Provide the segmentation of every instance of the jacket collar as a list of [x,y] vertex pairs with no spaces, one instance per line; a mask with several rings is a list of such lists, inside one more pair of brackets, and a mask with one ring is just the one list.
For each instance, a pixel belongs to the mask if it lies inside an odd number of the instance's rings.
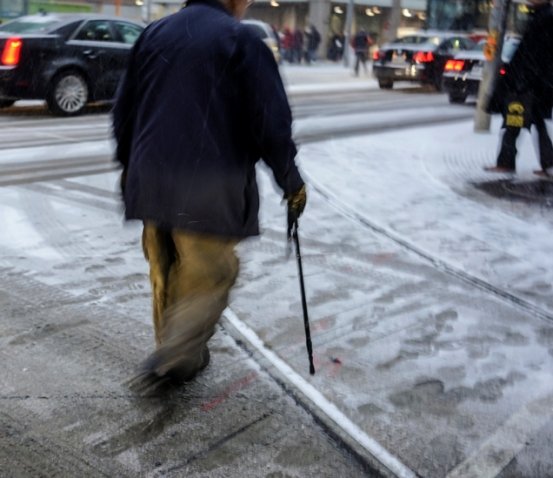
[[186,7],[187,7],[194,4],[204,4],[210,6],[210,7],[218,9],[226,13],[231,16],[232,16],[231,12],[218,0],[188,0],[186,3]]

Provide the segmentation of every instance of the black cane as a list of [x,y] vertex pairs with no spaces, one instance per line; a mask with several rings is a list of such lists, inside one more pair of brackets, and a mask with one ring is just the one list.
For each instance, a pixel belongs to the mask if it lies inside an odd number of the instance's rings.
[[311,338],[307,306],[304,282],[303,272],[300,248],[298,233],[298,222],[296,218],[293,223],[292,231],[292,235],[295,244],[299,275],[301,295],[304,320],[304,325],[306,337],[306,344],[309,362],[309,370],[311,375],[315,375],[315,370],[313,362],[313,355]]

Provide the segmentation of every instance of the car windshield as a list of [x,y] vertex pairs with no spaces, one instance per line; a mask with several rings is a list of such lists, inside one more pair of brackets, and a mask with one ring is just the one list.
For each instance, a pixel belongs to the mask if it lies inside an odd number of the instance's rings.
[[485,39],[481,39],[483,40],[480,40],[476,43],[469,49],[472,51],[483,51],[484,47],[486,44],[487,43]]
[[45,16],[43,17],[25,17],[12,21],[0,26],[0,32],[19,33],[38,33],[50,31],[56,25],[60,24],[60,19]]
[[440,38],[436,36],[414,35],[407,36],[396,39],[393,43],[406,44],[416,45],[423,44],[429,44],[438,45],[440,42]]

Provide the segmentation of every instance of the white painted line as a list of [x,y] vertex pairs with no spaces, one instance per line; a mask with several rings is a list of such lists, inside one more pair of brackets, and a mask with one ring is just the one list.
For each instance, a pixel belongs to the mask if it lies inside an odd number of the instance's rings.
[[514,414],[488,438],[477,451],[450,471],[446,478],[495,478],[525,446],[529,439],[553,417],[553,393],[524,405],[518,412]]
[[276,368],[316,406],[339,427],[387,468],[399,478],[415,478],[416,474],[391,454],[375,440],[370,437],[346,416],[314,387],[273,352],[269,350],[255,332],[242,321],[237,316],[228,306],[222,315],[241,333],[244,338]]

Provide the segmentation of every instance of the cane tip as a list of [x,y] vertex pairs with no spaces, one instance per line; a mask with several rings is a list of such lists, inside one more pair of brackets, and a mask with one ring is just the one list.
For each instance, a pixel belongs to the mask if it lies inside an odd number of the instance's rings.
[[310,374],[313,375],[315,374],[315,370],[314,365],[311,364],[310,367]]

